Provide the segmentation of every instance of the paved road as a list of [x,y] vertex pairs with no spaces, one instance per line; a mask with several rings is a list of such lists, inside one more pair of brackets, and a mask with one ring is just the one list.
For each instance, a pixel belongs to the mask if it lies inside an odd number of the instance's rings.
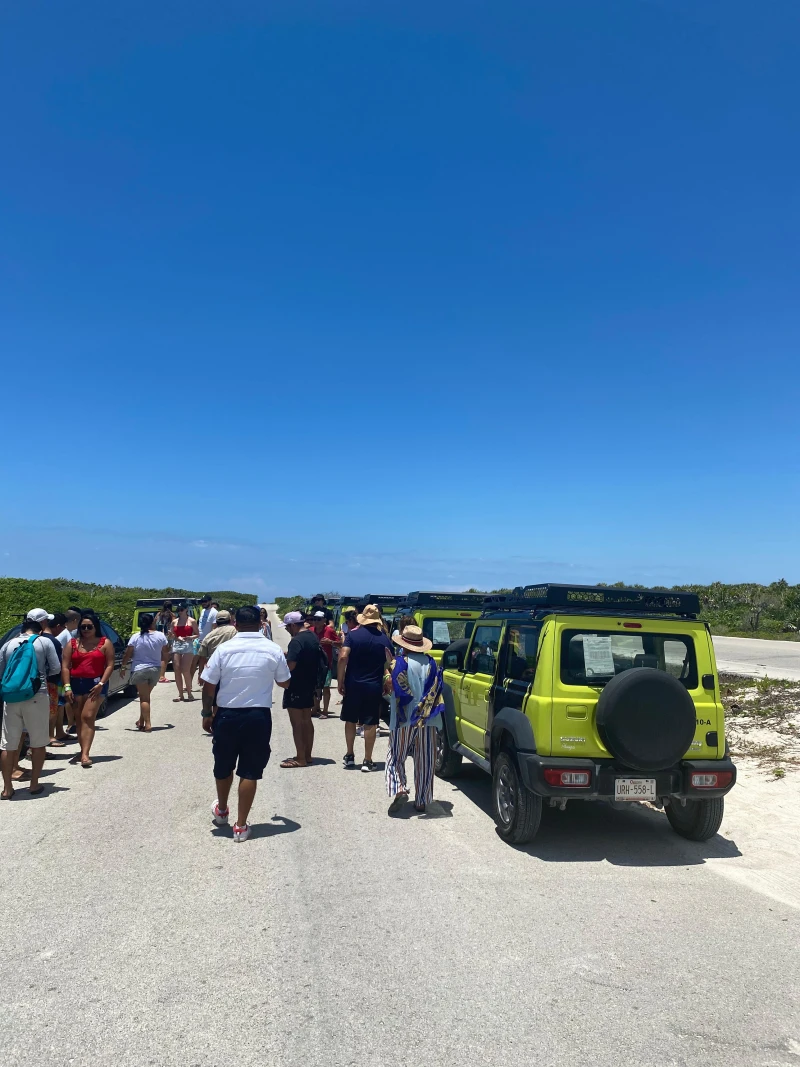
[[199,730],[199,706],[172,704],[173,686],[159,686],[150,737],[134,732],[135,705],[118,701],[97,735],[94,769],[84,770],[50,759],[47,794],[0,805],[0,912],[0,1008],[3,1060],[9,1064],[216,1067],[223,1065],[374,1065],[484,1063],[528,1066],[591,1062],[596,1067],[695,1065],[722,1060],[762,1067],[800,1065],[798,929],[800,899],[778,900],[719,875],[742,860],[738,841],[727,838],[693,846],[673,836],[661,814],[639,808],[616,811],[600,804],[547,812],[539,839],[527,849],[513,850],[498,840],[489,817],[489,783],[477,770],[437,788],[439,800],[429,816],[388,819],[382,776],[342,770],[342,724],[334,720],[317,724],[317,767],[282,772],[276,758],[290,753],[289,731],[282,713],[276,713],[275,756],[254,807],[255,836],[241,847],[210,823],[211,782],[210,742]]
[[718,667],[721,671],[752,676],[777,678],[800,681],[800,642],[714,636],[713,640]]

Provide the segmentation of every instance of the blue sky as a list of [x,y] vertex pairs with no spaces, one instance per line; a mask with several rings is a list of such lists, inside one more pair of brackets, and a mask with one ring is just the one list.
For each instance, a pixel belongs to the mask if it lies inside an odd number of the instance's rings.
[[63,4],[12,0],[0,10],[0,137],[0,344],[5,398],[0,496],[0,571],[9,575],[253,590],[262,596],[324,588],[355,592],[504,585],[547,579],[670,584],[714,580],[800,580],[798,469],[798,365],[800,9],[794,0],[758,6],[743,0],[511,0],[507,4],[352,0]]

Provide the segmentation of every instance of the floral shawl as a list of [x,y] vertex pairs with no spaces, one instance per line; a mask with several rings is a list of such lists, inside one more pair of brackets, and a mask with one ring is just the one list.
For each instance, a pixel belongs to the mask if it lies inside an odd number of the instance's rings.
[[[410,725],[424,724],[441,714],[444,708],[442,671],[433,658],[428,656],[429,670],[421,701],[411,712]],[[392,685],[397,704],[397,726],[408,724],[407,708],[414,698],[408,682],[408,664],[403,652],[399,652],[392,668]]]

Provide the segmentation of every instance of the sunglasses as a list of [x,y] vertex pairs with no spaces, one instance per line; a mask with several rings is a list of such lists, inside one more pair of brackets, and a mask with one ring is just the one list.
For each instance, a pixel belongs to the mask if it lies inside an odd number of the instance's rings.
[[83,624],[80,626],[80,630],[83,631],[94,630],[95,628],[93,624]]

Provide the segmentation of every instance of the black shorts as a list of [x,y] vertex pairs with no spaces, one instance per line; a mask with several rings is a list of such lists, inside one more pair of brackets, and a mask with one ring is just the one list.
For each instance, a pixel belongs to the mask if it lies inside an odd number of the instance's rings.
[[365,726],[377,726],[387,705],[383,698],[381,691],[365,690],[350,688],[345,683],[345,695],[342,702],[340,717],[342,721],[359,724]]
[[270,744],[272,725],[270,708],[259,707],[238,709],[218,708],[212,725],[214,764],[214,778],[227,779],[235,769],[239,779],[260,780],[267,765],[271,754]]
[[313,687],[302,689],[293,689],[291,688],[284,690],[283,701],[283,709],[309,709],[313,707],[314,701],[315,691]]

